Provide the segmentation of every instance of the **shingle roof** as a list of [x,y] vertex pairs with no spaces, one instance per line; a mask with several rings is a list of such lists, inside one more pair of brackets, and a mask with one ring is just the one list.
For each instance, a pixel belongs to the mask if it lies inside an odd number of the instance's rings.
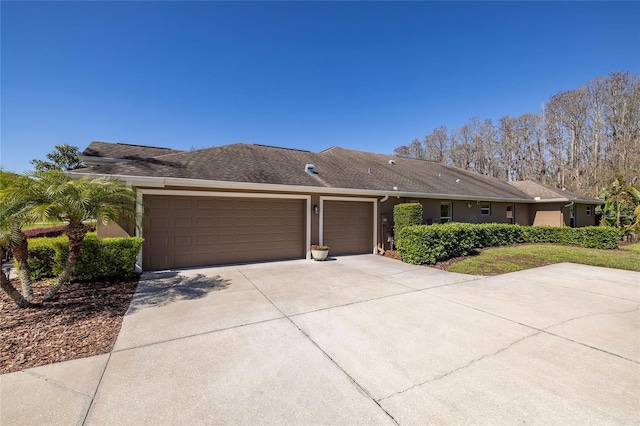
[[[391,155],[385,155],[334,147],[318,153],[307,151],[240,143],[190,151],[181,151],[131,162],[88,167],[75,172],[110,174],[128,176],[143,176],[196,179],[203,180],[349,189],[407,193],[448,195],[476,199],[493,198],[532,201],[533,197],[518,188],[498,179],[432,161],[412,159]],[[313,164],[316,171],[312,174],[305,172],[305,164]]]
[[122,159],[130,159],[135,160],[149,158],[183,151],[166,148],[146,146],[121,143],[113,143],[94,141],[82,152],[82,156]]
[[579,201],[599,202],[601,201],[588,197],[560,189],[548,186],[532,181],[515,181],[509,183],[532,198],[549,199],[563,199]]

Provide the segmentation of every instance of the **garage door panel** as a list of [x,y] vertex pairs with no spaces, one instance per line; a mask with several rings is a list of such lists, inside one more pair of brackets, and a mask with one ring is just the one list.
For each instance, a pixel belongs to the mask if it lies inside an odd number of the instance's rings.
[[145,244],[143,254],[144,269],[159,269],[279,259],[305,257],[305,240],[304,199],[289,199],[217,198],[166,196],[145,196],[145,203],[149,208],[144,230]]
[[173,208],[176,209],[185,209],[190,210],[194,208],[195,200],[191,199],[176,199],[174,202]]
[[173,221],[173,227],[178,228],[191,228],[192,224],[192,218],[190,217],[186,217],[182,216],[184,217],[175,217]]
[[342,254],[354,254],[371,253],[373,246],[373,203],[369,202],[339,201],[325,201],[323,207],[323,242],[329,246],[331,254],[339,255]]
[[209,199],[198,199],[200,200],[196,200],[196,208],[199,209],[208,210],[213,208],[213,200]]

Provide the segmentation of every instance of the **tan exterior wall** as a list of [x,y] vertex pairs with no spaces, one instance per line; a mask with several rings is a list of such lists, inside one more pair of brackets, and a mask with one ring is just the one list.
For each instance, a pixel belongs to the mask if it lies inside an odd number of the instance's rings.
[[[580,227],[589,226],[595,226],[596,224],[595,209],[596,205],[575,204],[576,210],[575,209],[576,220],[576,226]],[[587,215],[587,208],[590,207],[590,215]]]
[[[507,216],[507,206],[514,206],[514,211],[515,223],[522,225],[529,225],[529,209],[527,204],[517,204],[494,202],[487,203],[483,202],[479,204],[475,201],[453,201],[453,222],[481,223],[511,223],[511,221]],[[482,215],[482,206],[489,203],[490,209],[490,215]]]
[[533,219],[531,224],[535,226],[564,226],[564,215],[562,211],[562,204],[558,203],[556,204],[536,204],[530,205],[530,215]]
[[114,222],[110,222],[105,224],[98,223],[96,229],[98,238],[124,238],[132,236],[122,227],[118,224]]

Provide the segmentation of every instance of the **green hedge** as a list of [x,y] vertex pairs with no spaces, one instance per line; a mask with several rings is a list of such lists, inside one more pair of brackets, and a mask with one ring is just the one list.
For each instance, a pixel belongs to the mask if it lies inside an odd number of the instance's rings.
[[[81,281],[112,280],[127,279],[135,275],[135,263],[143,241],[141,238],[96,238],[95,234],[90,234],[84,239],[79,259],[71,279]],[[55,277],[60,273],[68,256],[68,238],[64,236],[53,238],[35,238],[29,240],[29,263],[31,275],[33,280]]]
[[394,228],[396,232],[400,229],[406,226],[420,225],[422,222],[423,209],[421,203],[403,203],[394,206],[393,216],[394,220]]
[[620,238],[619,230],[608,227],[587,227],[579,228],[557,227],[524,226],[505,224],[486,224],[448,223],[440,225],[430,225],[406,226],[396,231],[395,242],[403,261],[414,264],[431,264],[452,258],[466,255],[472,252],[474,248],[491,247],[527,242],[536,243],[553,243],[565,245],[579,245],[590,248],[607,249],[617,249]]

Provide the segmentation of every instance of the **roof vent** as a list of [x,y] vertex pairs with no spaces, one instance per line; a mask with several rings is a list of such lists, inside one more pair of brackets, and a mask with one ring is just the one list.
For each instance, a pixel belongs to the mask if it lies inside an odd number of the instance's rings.
[[457,180],[454,182],[459,183],[462,181],[460,179],[455,179]]
[[387,162],[391,165],[395,165],[396,164],[395,160],[391,159]]
[[315,166],[312,164],[306,164],[305,167],[305,172],[311,174],[315,173],[314,168]]

